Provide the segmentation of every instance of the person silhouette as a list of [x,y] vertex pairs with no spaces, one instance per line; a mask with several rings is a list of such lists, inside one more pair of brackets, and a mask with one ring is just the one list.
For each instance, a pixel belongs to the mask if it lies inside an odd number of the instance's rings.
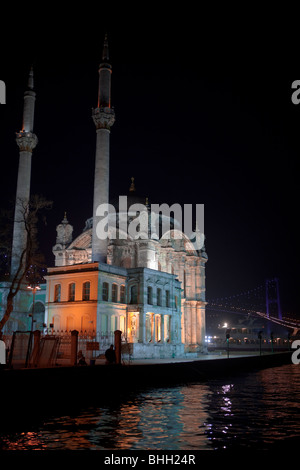
[[114,348],[113,350],[113,345],[110,345],[110,349],[109,347],[105,352],[106,362],[108,364],[112,364],[116,362],[116,358]]

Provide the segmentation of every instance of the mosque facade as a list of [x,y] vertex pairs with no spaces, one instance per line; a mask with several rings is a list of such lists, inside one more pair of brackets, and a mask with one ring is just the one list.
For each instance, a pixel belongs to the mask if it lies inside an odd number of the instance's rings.
[[[115,330],[121,330],[123,341],[132,345],[133,357],[179,357],[187,353],[205,352],[205,267],[207,256],[204,245],[195,246],[171,215],[163,217],[169,222],[168,230],[157,237],[150,237],[150,227],[155,217],[161,229],[163,215],[153,213],[146,197],[137,196],[133,177],[127,196],[127,210],[123,210],[118,202],[109,200],[110,131],[115,121],[115,114],[111,102],[111,83],[112,69],[109,59],[107,38],[105,39],[101,63],[99,67],[99,83],[97,108],[93,109],[92,117],[96,128],[96,146],[94,184],[93,215],[86,221],[84,231],[73,240],[73,228],[65,216],[56,229],[57,233],[55,245],[53,246],[54,266],[47,268],[46,283],[39,295],[39,300],[44,306],[44,325],[53,332],[74,330],[93,336],[101,334],[112,335]],[[107,237],[99,236],[99,230],[104,218],[100,208],[105,208],[109,205],[115,209],[112,214],[107,209]],[[143,217],[146,221],[143,232],[135,237],[127,227],[138,220],[140,224]],[[33,133],[33,114],[34,108],[32,99],[26,113],[31,123],[29,133]],[[32,146],[27,148],[26,152],[31,152],[36,144],[36,137]],[[13,235],[19,238],[18,245],[22,244],[22,234]],[[24,166],[19,167],[19,180],[23,181],[20,173]],[[11,322],[18,317],[12,312]],[[18,251],[17,247],[13,259],[15,261]],[[31,307],[26,303],[25,310]]]

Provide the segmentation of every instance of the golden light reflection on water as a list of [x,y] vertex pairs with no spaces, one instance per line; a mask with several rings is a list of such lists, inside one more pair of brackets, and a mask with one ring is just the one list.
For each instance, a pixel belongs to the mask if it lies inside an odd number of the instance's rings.
[[22,432],[1,433],[0,449],[48,449],[95,449],[99,450],[106,449],[193,450],[244,447],[264,448],[274,442],[279,442],[283,439],[300,437],[298,418],[300,407],[300,371],[299,366],[270,369],[235,378],[231,381],[215,380],[202,384],[179,387],[149,390],[118,399],[114,398],[98,407],[94,406],[72,414],[50,419],[44,423]]

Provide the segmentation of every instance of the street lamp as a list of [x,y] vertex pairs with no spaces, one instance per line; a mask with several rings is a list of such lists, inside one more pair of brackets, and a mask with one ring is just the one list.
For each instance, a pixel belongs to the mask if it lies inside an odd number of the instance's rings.
[[32,290],[33,294],[33,301],[31,317],[32,317],[31,328],[31,333],[33,330],[33,325],[34,319],[33,321],[34,313],[35,299],[36,291],[41,289],[38,284],[34,283],[32,283],[26,287],[31,290]]

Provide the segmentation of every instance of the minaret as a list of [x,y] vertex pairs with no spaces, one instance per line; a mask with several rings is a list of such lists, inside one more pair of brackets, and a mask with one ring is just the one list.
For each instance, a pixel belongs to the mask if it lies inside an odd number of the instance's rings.
[[115,121],[115,114],[111,104],[111,78],[112,68],[109,62],[109,57],[107,36],[105,36],[102,58],[102,61],[99,67],[99,78],[98,107],[93,110],[93,118],[96,128],[96,149],[95,164],[94,187],[93,214],[92,254],[92,262],[96,261],[106,263],[108,240],[103,230],[100,230],[101,225],[100,223],[104,216],[103,208],[109,203],[109,168],[110,146],[110,130]]
[[37,144],[37,137],[33,132],[35,97],[33,75],[33,71],[31,67],[29,76],[27,89],[24,94],[23,122],[21,131],[16,136],[16,141],[19,148],[19,162],[16,197],[14,220],[11,265],[11,277],[13,278],[17,272],[19,266],[22,253],[26,247],[27,237],[24,222],[24,210],[29,200],[30,194],[31,162],[32,152]]

